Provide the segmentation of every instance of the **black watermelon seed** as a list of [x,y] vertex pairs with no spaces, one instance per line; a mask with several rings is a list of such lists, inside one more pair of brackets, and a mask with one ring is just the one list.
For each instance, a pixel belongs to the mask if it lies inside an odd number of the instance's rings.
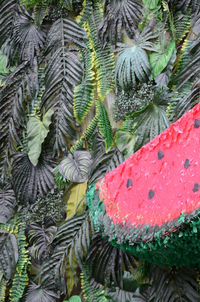
[[198,191],[200,187],[200,185],[197,183],[195,183],[193,189],[193,191],[194,193]]
[[186,169],[190,167],[190,164],[189,159],[186,159],[184,164],[184,168],[186,168]]
[[194,128],[199,128],[200,124],[200,120],[196,119],[195,118],[194,124]]
[[148,199],[152,199],[154,197],[155,193],[153,190],[150,190],[148,194]]
[[164,156],[164,152],[160,150],[158,152],[158,160],[161,160]]
[[134,184],[133,183],[131,179],[129,179],[128,178],[127,183],[126,185],[128,189],[130,187]]

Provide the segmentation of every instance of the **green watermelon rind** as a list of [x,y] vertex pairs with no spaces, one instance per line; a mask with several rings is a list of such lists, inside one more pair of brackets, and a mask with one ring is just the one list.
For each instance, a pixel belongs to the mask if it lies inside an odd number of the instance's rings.
[[124,223],[118,224],[114,224],[111,218],[106,215],[106,211],[103,202],[100,201],[97,190],[95,190],[95,184],[92,184],[89,188],[87,195],[87,203],[89,210],[91,220],[95,227],[111,244],[120,248],[126,252],[129,252],[135,256],[151,263],[159,265],[180,266],[184,266],[196,264],[200,261],[200,237],[199,233],[200,227],[200,208],[196,209],[190,213],[183,213],[176,219],[160,226],[153,226],[143,225],[135,227]]

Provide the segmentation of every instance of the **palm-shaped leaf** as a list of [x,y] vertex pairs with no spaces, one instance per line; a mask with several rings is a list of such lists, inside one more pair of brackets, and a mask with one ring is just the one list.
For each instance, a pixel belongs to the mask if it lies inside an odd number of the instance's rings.
[[69,50],[68,46],[72,43],[78,44],[79,46],[84,45],[85,35],[83,29],[81,29],[75,21],[68,19],[63,19],[61,18],[54,23],[51,28],[48,35],[44,53],[46,54],[51,54],[51,58],[48,62],[45,73],[45,85],[46,89],[42,98],[41,105],[46,107],[48,109],[54,107],[55,130],[54,137],[54,148],[53,146],[54,153],[59,155],[63,151],[67,151],[67,140],[74,141],[76,138],[76,122],[73,113],[73,100],[74,88],[82,81],[82,65],[78,57],[73,51]]
[[25,302],[56,302],[56,301],[58,297],[55,293],[55,292],[48,290],[42,288],[41,286],[34,283],[32,283],[28,288],[27,295],[26,293],[26,298]]
[[18,246],[16,238],[14,235],[6,231],[2,230],[0,230],[0,271],[2,271],[6,279],[9,280],[11,279],[15,271],[16,264],[18,260]]
[[54,247],[53,253],[49,261],[46,262],[43,267],[40,275],[41,277],[41,284],[47,288],[59,288],[60,292],[66,293],[66,281],[68,276],[67,263],[73,274],[73,279],[76,280],[76,275],[75,271],[77,264],[82,267],[83,258],[87,252],[90,244],[88,214],[83,214],[83,215],[76,217],[71,218],[62,224],[59,228],[52,243],[52,247]]
[[56,233],[57,227],[55,226],[55,222],[49,217],[45,217],[45,219],[44,224],[38,223],[31,223],[28,228],[28,237],[30,245],[31,245],[30,250],[31,256],[37,260],[42,261],[49,256],[50,252],[50,245],[53,239],[54,234]]
[[125,90],[130,88],[132,86],[136,86],[137,82],[145,82],[148,80],[151,70],[147,54],[143,49],[135,45],[131,47],[126,47],[121,53],[117,61],[115,72],[116,84],[118,84],[121,88]]
[[90,153],[87,151],[75,151],[71,154],[70,154],[63,160],[61,162],[58,166],[59,171],[63,177],[69,181],[79,183],[85,182],[88,178],[89,173],[91,168],[92,161]]
[[125,29],[130,38],[133,38],[134,32],[137,28],[139,22],[142,15],[142,6],[140,2],[136,0],[106,0],[104,7],[104,17],[102,22],[99,28],[99,34],[104,46],[105,46],[108,40],[113,44],[117,41],[121,41],[122,29],[123,25]]
[[24,153],[15,154],[12,172],[13,182],[13,187],[18,199],[23,202],[34,202],[38,195],[43,196],[49,192],[54,187],[55,183],[52,172],[55,165],[55,163],[48,154],[42,154],[39,160],[37,165],[35,166],[31,163],[28,157],[28,154]]
[[0,223],[1,223],[5,224],[12,216],[14,212],[14,208],[16,204],[16,200],[14,192],[11,187],[9,183],[5,183],[7,184],[1,186],[0,189],[0,210],[1,208],[0,215]]
[[20,8],[17,15],[16,20],[14,24],[13,36],[12,36],[10,48],[9,57],[10,62],[11,62],[15,59],[15,55],[17,55],[19,63],[20,62],[27,61],[32,65],[35,57],[39,56],[40,52],[40,51],[43,47],[45,38],[45,34],[41,30],[37,29],[36,25],[35,25],[33,20],[29,15],[27,11],[23,8]]
[[104,283],[105,281],[108,285],[114,284],[123,288],[123,270],[131,271],[131,268],[134,269],[137,267],[137,262],[133,256],[128,254],[124,252],[120,249],[111,245],[110,243],[104,239],[97,233],[94,237],[87,257],[87,263],[90,267],[92,275],[97,282]]

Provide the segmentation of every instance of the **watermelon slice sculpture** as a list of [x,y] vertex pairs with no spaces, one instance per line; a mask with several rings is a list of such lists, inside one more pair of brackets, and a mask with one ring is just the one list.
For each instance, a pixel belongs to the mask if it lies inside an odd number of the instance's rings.
[[182,266],[194,264],[200,261],[200,104],[197,105],[153,140],[130,157],[96,184],[92,184],[88,191],[87,200],[91,218],[96,228],[113,244],[145,260],[155,264],[162,264]]

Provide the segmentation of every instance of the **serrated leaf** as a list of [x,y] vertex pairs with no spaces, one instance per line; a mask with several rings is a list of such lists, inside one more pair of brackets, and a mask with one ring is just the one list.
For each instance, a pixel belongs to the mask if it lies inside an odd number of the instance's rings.
[[42,144],[47,136],[49,131],[49,126],[51,123],[51,118],[54,112],[53,109],[49,109],[44,116],[42,122],[39,117],[35,116],[31,116],[29,119],[27,126],[27,130],[28,148],[28,156],[32,164],[35,166],[37,165],[40,155],[41,154]]
[[89,152],[87,151],[74,151],[73,154],[69,154],[64,160],[62,160],[58,166],[58,169],[62,176],[69,181],[77,183],[82,183],[86,181],[90,172],[91,167],[92,163],[92,158]]
[[123,130],[119,129],[116,133],[115,139],[116,137],[116,144],[119,150],[125,154],[125,158],[127,158],[134,153],[134,148],[136,139],[134,135],[132,135],[129,131]]
[[174,40],[172,40],[167,50],[163,52],[154,52],[149,55],[150,63],[151,66],[153,70],[153,74],[154,78],[158,76],[165,68],[168,64],[170,60],[170,59],[174,52],[176,48],[176,45]]
[[78,184],[73,187],[69,193],[69,197],[66,198],[67,209],[66,214],[67,212],[67,219],[68,219],[75,215],[80,215],[82,214],[85,203],[84,201],[84,197],[86,193],[87,187],[87,181],[83,182],[85,183]]
[[106,152],[109,151],[113,144],[112,131],[111,125],[109,119],[108,114],[102,102],[98,100],[97,103],[97,112],[98,124],[99,130],[102,136],[104,137],[105,141],[105,148]]

